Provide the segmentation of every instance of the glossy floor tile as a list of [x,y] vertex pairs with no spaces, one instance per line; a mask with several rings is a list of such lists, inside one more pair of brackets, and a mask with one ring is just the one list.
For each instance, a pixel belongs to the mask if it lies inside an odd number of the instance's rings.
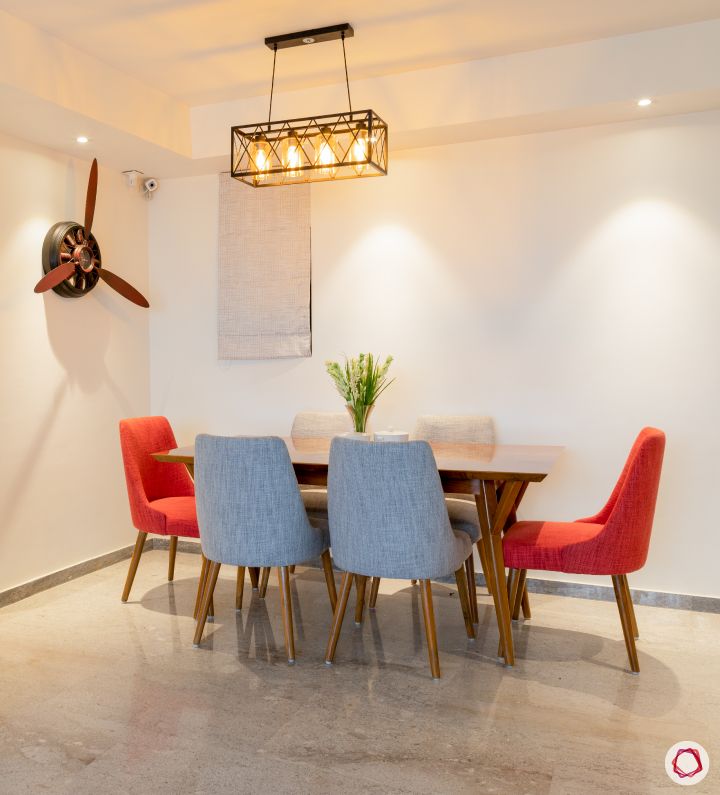
[[[481,793],[671,792],[676,788],[663,771],[665,751],[679,739],[701,742],[720,768],[720,615],[639,606],[641,676],[630,676],[616,608],[609,603],[533,594],[533,620],[515,625],[518,665],[508,670],[497,661],[497,629],[488,596],[480,595],[479,639],[467,641],[457,596],[451,586],[434,586],[442,681],[430,679],[418,590],[407,583],[384,581],[376,610],[357,628],[348,612],[333,668],[324,666],[323,657],[331,615],[323,577],[317,569],[299,569],[292,581],[296,626],[297,665],[286,665],[275,574],[264,601],[246,585],[244,610],[234,611],[234,569],[223,568],[216,592],[216,622],[208,624],[202,648],[193,648],[193,605],[200,559],[194,554],[178,554],[175,583],[166,582],[167,552],[151,551],[143,556],[129,604],[119,602],[128,562],[117,564],[0,610],[0,792],[5,793]],[[720,779],[713,768],[694,793],[720,792]]]

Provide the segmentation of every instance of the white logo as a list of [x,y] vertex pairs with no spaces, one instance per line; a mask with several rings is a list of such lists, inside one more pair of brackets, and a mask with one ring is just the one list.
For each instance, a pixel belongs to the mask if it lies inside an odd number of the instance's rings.
[[691,741],[682,741],[673,745],[667,752],[665,759],[665,769],[670,779],[677,784],[688,786],[701,782],[706,776],[709,770],[709,757],[707,751],[698,743]]

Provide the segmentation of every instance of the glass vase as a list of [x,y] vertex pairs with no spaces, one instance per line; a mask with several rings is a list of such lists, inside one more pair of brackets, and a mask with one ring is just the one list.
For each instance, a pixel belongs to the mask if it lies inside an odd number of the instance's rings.
[[367,422],[375,404],[374,403],[369,405],[363,404],[346,404],[346,408],[351,417],[355,433],[367,434]]

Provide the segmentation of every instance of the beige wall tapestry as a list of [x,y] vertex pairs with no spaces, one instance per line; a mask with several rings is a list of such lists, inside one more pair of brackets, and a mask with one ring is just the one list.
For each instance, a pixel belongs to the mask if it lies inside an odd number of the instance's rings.
[[227,173],[219,176],[219,288],[218,311],[218,359],[267,359],[311,356],[311,272],[310,185],[299,185],[254,189],[233,179]]

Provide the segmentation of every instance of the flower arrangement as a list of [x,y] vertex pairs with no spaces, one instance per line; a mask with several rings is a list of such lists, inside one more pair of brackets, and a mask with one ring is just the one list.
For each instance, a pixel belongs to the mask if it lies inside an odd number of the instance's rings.
[[388,356],[383,363],[371,354],[360,353],[357,358],[345,359],[343,367],[337,362],[325,361],[327,371],[333,380],[338,391],[345,401],[347,409],[352,417],[355,431],[359,433],[365,433],[367,420],[377,398],[395,379],[387,380],[387,374],[394,357]]

